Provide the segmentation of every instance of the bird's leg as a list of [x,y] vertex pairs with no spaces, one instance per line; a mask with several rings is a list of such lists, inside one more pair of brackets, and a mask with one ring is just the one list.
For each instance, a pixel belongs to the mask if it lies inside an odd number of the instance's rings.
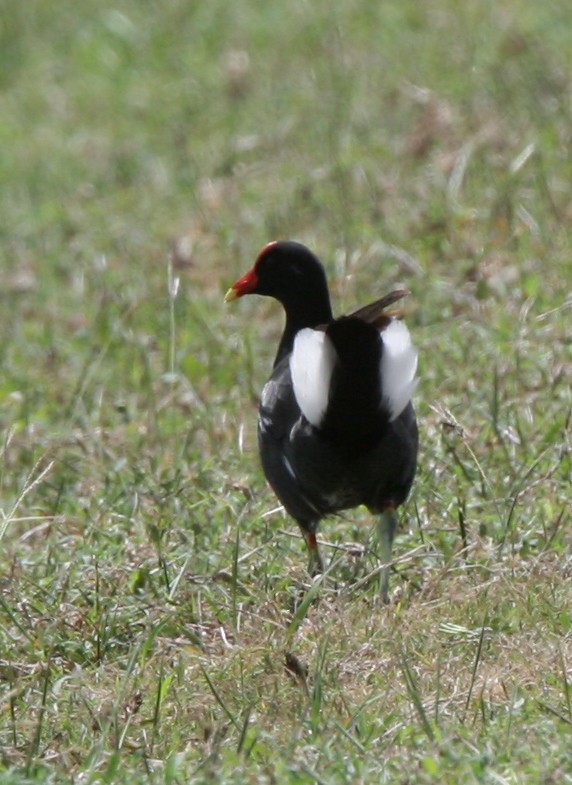
[[324,564],[318,545],[315,532],[302,529],[303,535],[308,549],[309,555],[308,571],[312,577],[323,573],[325,568]]
[[392,505],[386,507],[379,517],[377,524],[377,534],[379,542],[379,548],[381,561],[384,566],[382,571],[381,598],[384,603],[389,603],[389,588],[390,564],[392,557],[392,547],[394,535],[397,524],[397,518],[395,509]]

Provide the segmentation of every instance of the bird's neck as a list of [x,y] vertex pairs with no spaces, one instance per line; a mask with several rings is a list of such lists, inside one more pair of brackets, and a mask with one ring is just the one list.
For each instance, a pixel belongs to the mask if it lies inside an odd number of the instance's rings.
[[275,367],[284,357],[292,352],[295,336],[300,330],[308,327],[313,328],[328,324],[333,318],[328,291],[319,299],[304,303],[304,308],[297,302],[295,307],[284,304],[286,319],[284,330],[282,334],[274,364]]

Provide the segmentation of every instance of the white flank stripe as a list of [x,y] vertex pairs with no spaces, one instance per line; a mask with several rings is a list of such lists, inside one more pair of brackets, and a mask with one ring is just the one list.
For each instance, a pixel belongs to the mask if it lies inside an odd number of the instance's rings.
[[394,319],[381,334],[384,347],[381,362],[382,395],[389,409],[392,420],[398,417],[410,401],[416,385],[415,375],[417,367],[417,351],[411,342],[410,334],[404,322]]
[[292,353],[290,359],[290,367],[294,392],[298,406],[308,421],[317,428],[320,424],[327,408],[330,383],[336,355],[335,349],[324,332],[306,328],[299,331],[296,336]]

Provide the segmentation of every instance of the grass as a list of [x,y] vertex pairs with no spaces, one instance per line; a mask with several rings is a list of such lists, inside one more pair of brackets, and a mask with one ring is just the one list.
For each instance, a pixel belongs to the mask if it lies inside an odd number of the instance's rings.
[[[572,193],[570,86],[572,38],[565,8],[549,3],[361,2],[275,4],[161,1],[155,4],[29,0],[0,9],[0,233],[2,248],[0,379],[0,680],[0,782],[5,783],[456,783],[570,783],[572,620],[570,505]],[[223,292],[251,263],[262,244],[276,237],[300,238],[325,260],[338,313],[364,303],[401,282],[411,289],[407,320],[421,353],[421,376],[416,403],[422,432],[419,474],[397,537],[392,606],[378,606],[372,521],[363,510],[324,523],[321,534],[334,566],[307,594],[306,556],[294,526],[280,513],[259,469],[255,440],[256,398],[271,365],[282,322],[274,304],[255,300],[224,307]]]

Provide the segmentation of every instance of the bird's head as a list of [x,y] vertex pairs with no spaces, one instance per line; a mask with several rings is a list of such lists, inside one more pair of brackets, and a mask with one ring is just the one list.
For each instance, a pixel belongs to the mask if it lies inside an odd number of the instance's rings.
[[292,303],[312,296],[312,293],[327,293],[327,284],[324,269],[317,257],[305,245],[292,241],[273,241],[264,246],[260,252],[252,269],[234,283],[225,296],[225,302],[230,302],[247,294],[256,294],[274,297],[287,307]]

